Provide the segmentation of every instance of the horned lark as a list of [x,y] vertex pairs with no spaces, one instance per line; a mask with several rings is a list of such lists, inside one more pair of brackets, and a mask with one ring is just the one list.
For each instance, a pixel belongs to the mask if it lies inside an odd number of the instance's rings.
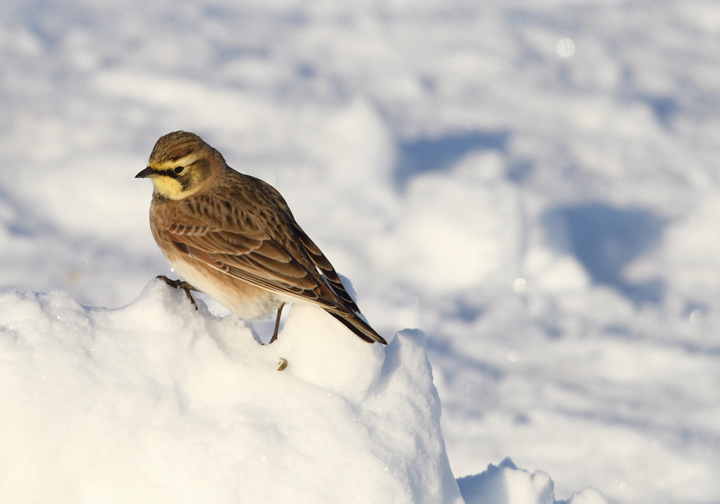
[[359,315],[360,311],[343,286],[334,268],[321,251],[297,224],[286,202],[276,189],[261,180],[238,172],[228,166],[221,154],[193,133],[178,131],[160,137],[150,155],[148,167],[137,174],[135,178],[151,178],[154,188],[150,212],[150,223],[153,236],[168,261],[187,282],[167,281],[178,287],[204,292],[241,317],[254,320],[277,311],[275,330],[271,342],[275,340],[282,307],[286,302],[304,302],[322,307],[364,341],[387,344],[386,340],[372,329]]

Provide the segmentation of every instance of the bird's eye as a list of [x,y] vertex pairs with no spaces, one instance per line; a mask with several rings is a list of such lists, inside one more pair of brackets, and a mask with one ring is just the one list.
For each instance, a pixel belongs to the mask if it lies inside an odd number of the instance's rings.
[[180,174],[184,171],[184,167],[183,166],[179,166],[173,169],[173,170],[175,174]]

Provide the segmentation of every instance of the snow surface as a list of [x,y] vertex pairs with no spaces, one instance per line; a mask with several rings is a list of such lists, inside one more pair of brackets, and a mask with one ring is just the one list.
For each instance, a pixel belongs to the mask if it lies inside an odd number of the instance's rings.
[[[115,2],[4,0],[0,9],[0,282],[7,303],[58,298],[67,309],[34,308],[39,323],[51,314],[76,318],[78,325],[140,309],[134,301],[156,274],[172,274],[150,236],[147,219],[151,185],[135,180],[158,136],[176,129],[195,131],[218,148],[235,168],[267,180],[284,194],[302,226],[358,291],[360,307],[376,329],[388,337],[409,326],[427,334],[427,351],[442,406],[442,434],[454,476],[484,474],[460,481],[462,490],[501,499],[503,482],[521,481],[531,499],[544,499],[547,473],[559,498],[590,502],[602,499],[589,486],[616,503],[704,503],[720,501],[720,242],[717,215],[720,208],[720,99],[720,6],[712,0],[383,1],[312,1]],[[75,382],[109,416],[111,395],[91,396],[125,376],[115,371],[96,384],[79,380],[80,356],[45,334],[31,333],[39,356],[58,352]],[[27,357],[18,385],[55,398],[58,418],[70,418],[84,407],[72,401],[62,409],[61,394],[80,394],[77,389],[42,389]],[[7,328],[15,312],[0,311],[4,349],[24,355]],[[245,327],[208,301],[207,321]],[[148,374],[152,362],[140,343],[124,351],[144,360],[131,370]],[[42,426],[42,440],[64,450],[61,428],[53,438]],[[365,385],[353,383],[343,397],[355,405]],[[27,294],[59,289],[83,305],[120,311],[80,308],[61,293]],[[21,448],[30,457],[43,448],[34,440]],[[140,334],[107,324],[107,330],[138,339]],[[303,380],[328,380],[307,367]],[[148,398],[126,403],[128,417]],[[287,319],[308,327],[297,309]],[[500,463],[508,457],[527,472]],[[300,362],[313,351],[297,347]],[[90,336],[74,332],[68,343]],[[175,305],[163,306],[168,313],[181,313]],[[2,374],[12,365],[2,359]]]
[[[195,311],[183,293],[158,280],[150,284],[132,305],[119,310],[83,307],[62,291],[47,294],[8,292],[1,295],[0,452],[0,494],[5,502],[98,503],[154,502],[195,503],[339,502],[553,504],[553,486],[548,474],[519,471],[510,463],[461,480],[465,501],[450,469],[440,428],[440,401],[432,381],[424,334],[418,330],[399,331],[388,347],[365,344],[317,306],[295,305],[274,345],[262,345],[252,330],[236,317],[217,317],[201,302]],[[607,503],[596,491],[587,503]],[[278,370],[282,358],[287,366]]]
[[[115,311],[82,308],[65,293],[7,293],[1,299],[3,356],[0,427],[0,450],[6,455],[0,461],[0,491],[5,502],[95,503],[162,502],[249,502],[340,502],[446,503],[463,502],[447,459],[440,430],[440,405],[425,352],[424,335],[419,331],[399,332],[388,349],[362,342],[317,307],[296,306],[276,344],[262,346],[236,317],[219,318],[194,310],[181,291],[171,292],[163,282],[156,281],[129,307]],[[287,369],[277,372],[280,356],[288,362]]]

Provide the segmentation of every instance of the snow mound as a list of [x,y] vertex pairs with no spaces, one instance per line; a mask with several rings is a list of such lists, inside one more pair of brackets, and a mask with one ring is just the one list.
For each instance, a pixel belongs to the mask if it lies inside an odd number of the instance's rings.
[[[277,342],[269,347],[259,344],[248,327],[236,317],[216,318],[200,302],[201,312],[195,311],[181,293],[153,281],[133,304],[119,311],[82,307],[62,291],[46,294],[7,292],[0,295],[0,452],[13,455],[0,458],[0,488],[8,502],[90,503],[165,502],[315,503],[344,501],[410,503],[463,502],[448,463],[440,430],[440,405],[425,350],[425,337],[420,331],[400,331],[387,348],[362,342],[319,309],[295,305]],[[282,357],[288,361],[287,369],[278,373],[277,360]]]
[[[130,306],[117,310],[83,307],[64,292],[41,293],[6,291],[0,295],[0,453],[13,455],[0,458],[0,493],[9,502],[97,503],[158,502],[184,503],[353,502],[448,504],[466,502],[517,504],[552,502],[553,483],[544,472],[528,473],[506,464],[456,482],[451,472],[440,427],[440,403],[427,357],[425,335],[419,330],[400,330],[387,347],[362,342],[320,309],[303,305],[293,306],[277,342],[270,346],[260,345],[258,336],[240,318],[215,316],[201,300],[197,312],[182,293],[156,280]],[[571,504],[600,504],[606,501],[594,494],[571,498]],[[277,371],[282,358],[288,367]]]
[[545,472],[541,471],[530,472],[517,468],[510,459],[505,459],[499,466],[489,465],[485,472],[475,475],[461,478],[457,481],[461,492],[466,504],[607,504],[607,500],[595,489],[590,488],[575,494],[568,501],[555,501],[554,496],[554,483]]

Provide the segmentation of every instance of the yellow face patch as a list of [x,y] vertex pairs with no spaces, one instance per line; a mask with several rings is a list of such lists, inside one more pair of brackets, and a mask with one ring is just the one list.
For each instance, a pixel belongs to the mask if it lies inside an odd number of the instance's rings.
[[189,196],[184,189],[180,181],[169,176],[159,174],[152,177],[152,180],[155,192],[166,198],[177,200]]
[[152,180],[156,194],[169,199],[178,200],[188,197],[200,190],[210,175],[210,167],[207,160],[198,158],[194,153],[181,159],[173,161],[168,161],[148,167],[153,172],[146,176]]

